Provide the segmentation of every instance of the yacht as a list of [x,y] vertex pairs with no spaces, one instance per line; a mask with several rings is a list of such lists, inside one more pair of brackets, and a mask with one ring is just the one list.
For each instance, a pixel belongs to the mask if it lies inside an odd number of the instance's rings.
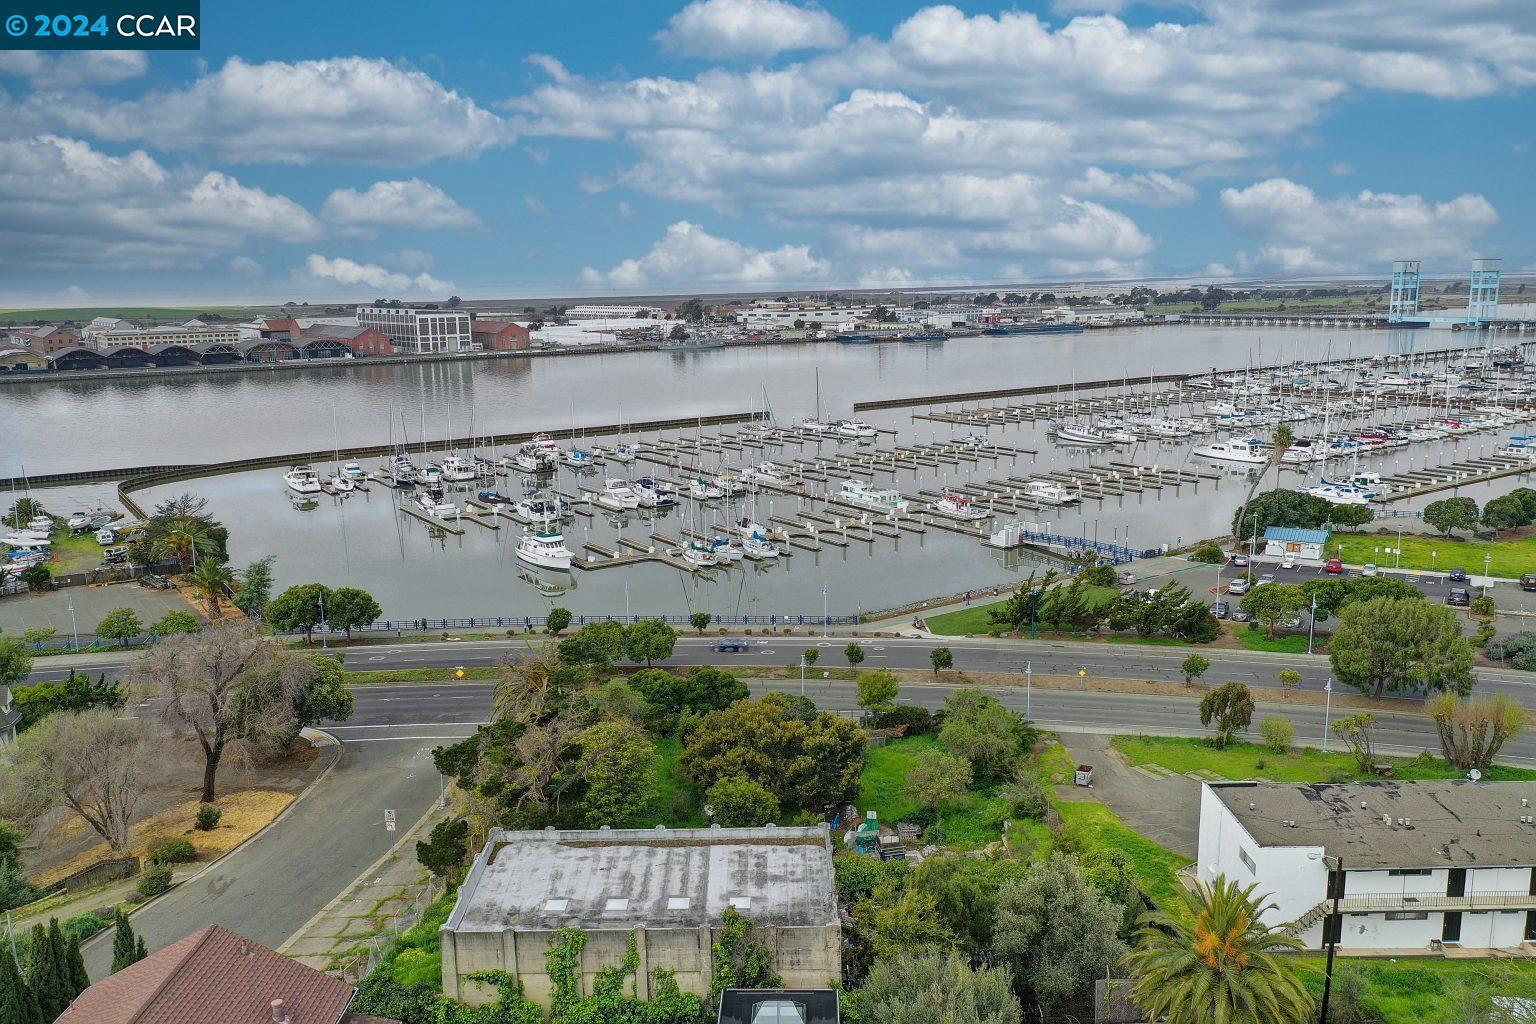
[[514,468],[524,472],[537,474],[555,472],[560,462],[560,455],[558,451],[532,441],[522,444],[512,456],[503,456],[500,461],[509,468]]
[[443,473],[441,468],[435,464],[429,464],[419,473],[419,482],[428,487],[437,487],[441,485],[443,481]]
[[492,489],[478,491],[477,500],[484,504],[494,507],[504,505],[513,505],[512,499]]
[[640,500],[638,495],[625,479],[618,478],[608,478],[603,489],[595,499],[597,504],[607,509],[620,511],[639,507]]
[[861,439],[877,437],[877,430],[871,424],[855,419],[848,420],[839,420],[832,426],[835,432],[839,437]]
[[1352,488],[1323,483],[1302,489],[1303,493],[1320,498],[1337,505],[1369,505],[1371,495],[1366,492]]
[[834,425],[825,422],[815,418],[808,418],[800,423],[800,429],[805,432],[816,435],[824,434],[834,429]]
[[742,473],[743,479],[775,486],[784,486],[790,471],[771,461],[764,461],[746,469]]
[[[73,532],[83,532],[93,527],[111,521],[111,514],[100,508],[94,510],[72,513],[65,524]],[[51,518],[43,528],[51,528],[52,522]],[[96,522],[104,516],[106,517],[103,523]],[[45,517],[36,517],[40,519]]]
[[636,455],[634,449],[627,444],[619,443],[612,451],[607,453],[607,458],[613,461],[623,464],[628,464],[634,462]]
[[474,464],[456,454],[450,454],[441,461],[441,479],[448,482],[465,482],[475,480],[478,476],[478,472]]
[[535,525],[551,525],[559,522],[562,518],[560,506],[552,501],[535,493],[518,500],[514,507],[515,514],[525,521]]
[[1269,454],[1261,442],[1252,438],[1235,438],[1227,441],[1219,441],[1204,445],[1195,446],[1192,451],[1193,455],[1208,459],[1252,465],[1264,465],[1269,461]]
[[991,514],[975,507],[970,498],[945,490],[932,507],[934,511],[950,518],[968,521],[977,521],[988,518]]
[[446,501],[441,491],[434,488],[426,488],[415,492],[412,497],[415,504],[427,515],[442,519],[458,516],[458,508],[454,503]]
[[777,544],[770,539],[766,530],[759,524],[748,518],[743,518],[738,528],[744,557],[755,560],[767,560],[776,559],[781,553]]
[[699,477],[689,482],[689,493],[692,498],[703,501],[714,500],[724,497],[725,491],[712,480]]
[[515,553],[517,558],[529,564],[548,568],[569,570],[572,564],[572,552],[565,546],[562,534],[558,532],[541,532],[525,533],[519,541]]
[[409,457],[403,454],[396,454],[385,463],[384,468],[387,474],[398,484],[410,484],[416,482],[419,476],[419,472]]
[[345,476],[354,481],[364,479],[367,475],[360,463],[355,460],[348,460],[341,468],[341,475]]
[[558,453],[560,449],[557,443],[549,433],[535,433],[526,443],[540,449]]
[[329,484],[333,490],[341,494],[351,493],[355,490],[356,485],[353,479],[343,473],[339,472],[329,479]]
[[721,471],[711,478],[710,483],[716,487],[726,496],[731,496],[742,490],[742,480],[740,476],[726,471]]
[[1124,431],[1111,431],[1095,427],[1060,424],[1055,429],[1057,440],[1069,443],[1102,446],[1106,446],[1127,443],[1135,440],[1134,436]]
[[745,555],[744,548],[727,538],[715,538],[711,543],[718,562],[729,564],[741,561]]
[[322,489],[320,479],[314,470],[308,466],[297,466],[290,469],[284,476],[284,481],[291,490],[300,494],[307,494],[320,493]]
[[908,510],[908,502],[898,491],[876,488],[871,485],[860,481],[849,480],[844,482],[838,495],[838,499],[845,504],[878,512],[902,514]]
[[639,508],[663,508],[677,505],[677,491],[671,484],[648,477],[643,477],[633,482],[632,486],[639,500]]
[[1065,488],[1058,484],[1047,480],[1030,480],[1023,487],[1024,496],[1039,503],[1049,505],[1063,505],[1071,503],[1078,499]]
[[562,452],[560,459],[566,465],[575,469],[583,469],[592,468],[594,461],[594,456],[585,448],[573,448],[568,451]]

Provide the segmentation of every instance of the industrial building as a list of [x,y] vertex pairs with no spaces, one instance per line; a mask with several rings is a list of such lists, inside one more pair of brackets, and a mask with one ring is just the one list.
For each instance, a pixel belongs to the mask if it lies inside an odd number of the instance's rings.
[[1536,947],[1536,782],[1390,781],[1343,784],[1209,783],[1202,786],[1197,868],[1200,881],[1209,883],[1222,876],[1256,888],[1274,907],[1263,914],[1267,924],[1284,927],[1312,949],[1322,948],[1330,931],[1340,950],[1422,952],[1453,948],[1515,951]]
[[825,826],[764,828],[546,830],[533,833],[494,829],[459,891],[453,911],[440,930],[444,994],[476,1005],[494,999],[495,991],[468,978],[477,971],[507,971],[523,984],[526,997],[547,1006],[553,994],[544,956],[561,928],[577,928],[587,934],[579,971],[586,992],[599,970],[620,961],[632,937],[639,955],[638,996],[648,999],[655,968],[672,970],[682,991],[704,995],[711,987],[712,947],[729,907],[753,921],[756,936],[773,952],[774,967],[788,989],[821,989],[841,976],[841,936],[835,892],[830,834]]
[[414,307],[399,305],[357,307],[357,321],[362,326],[376,328],[390,339],[395,352],[410,354],[442,353],[469,351],[472,347],[472,329],[470,313],[436,307]]

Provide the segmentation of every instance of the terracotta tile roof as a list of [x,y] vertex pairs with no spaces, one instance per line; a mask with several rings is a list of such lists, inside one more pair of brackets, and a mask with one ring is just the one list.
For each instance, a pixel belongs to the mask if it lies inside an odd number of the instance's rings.
[[272,1000],[281,998],[293,1024],[336,1024],[342,1020],[355,991],[346,983],[294,961],[217,925],[210,925],[137,963],[91,986],[57,1019],[56,1024],[273,1024]]

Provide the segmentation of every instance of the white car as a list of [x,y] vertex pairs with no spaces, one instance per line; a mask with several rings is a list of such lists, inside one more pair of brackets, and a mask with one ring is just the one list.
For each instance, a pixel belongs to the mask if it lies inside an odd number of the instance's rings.
[[1228,584],[1227,593],[1233,595],[1241,595],[1246,594],[1249,589],[1249,583],[1246,579],[1240,578]]
[[1379,573],[1379,569],[1377,565],[1373,563],[1368,563],[1362,566],[1361,572],[1361,576],[1366,577],[1376,577]]

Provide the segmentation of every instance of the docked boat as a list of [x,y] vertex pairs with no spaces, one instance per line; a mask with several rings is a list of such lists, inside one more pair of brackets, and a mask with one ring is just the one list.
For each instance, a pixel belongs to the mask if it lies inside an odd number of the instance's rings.
[[984,435],[973,433],[968,433],[955,439],[954,443],[975,447],[983,446],[990,443],[989,438]]
[[726,538],[715,538],[711,543],[718,562],[730,564],[741,561],[745,556],[744,550],[741,546]]
[[771,461],[764,461],[746,469],[741,473],[744,479],[755,482],[776,486],[783,486],[787,481],[789,474],[788,470]]
[[542,474],[555,472],[560,463],[560,454],[557,448],[552,448],[535,441],[530,441],[522,444],[512,456],[503,456],[501,461],[510,467],[527,473]]
[[391,479],[400,484],[411,484],[416,482],[420,475],[417,468],[408,456],[401,454],[395,454],[385,464],[384,469]]
[[718,565],[719,560],[712,545],[697,541],[691,541],[683,547],[670,552],[681,558],[686,562],[697,567],[713,567]]
[[611,452],[607,453],[607,458],[613,461],[623,464],[628,464],[634,462],[636,454],[633,448],[629,445],[620,443]]
[[731,496],[742,490],[743,484],[741,476],[728,472],[721,472],[716,474],[710,479],[710,483],[721,491],[723,496]]
[[970,498],[945,490],[933,506],[933,511],[950,518],[967,521],[977,521],[988,518],[990,513],[976,507]]
[[902,334],[898,339],[903,342],[941,343],[948,341],[948,335],[941,331],[926,331],[926,332]]
[[843,503],[857,507],[888,514],[906,513],[909,503],[898,491],[878,488],[861,481],[848,480],[843,483],[837,497]]
[[677,491],[671,484],[648,477],[642,477],[635,481],[632,486],[639,500],[639,508],[663,508],[677,505]]
[[855,419],[837,420],[833,425],[834,432],[840,437],[856,439],[872,438],[877,436],[877,430],[871,424]]
[[1366,505],[1370,503],[1371,495],[1365,491],[1323,483],[1305,488],[1302,492],[1311,496],[1321,498],[1333,504],[1340,505]]
[[1204,445],[1195,446],[1192,451],[1193,455],[1208,459],[1251,465],[1261,465],[1269,462],[1269,453],[1261,442],[1253,438],[1235,438],[1227,441],[1219,441]]
[[1110,430],[1093,426],[1081,426],[1066,424],[1058,424],[1055,430],[1056,436],[1059,441],[1076,444],[1108,446],[1134,442],[1135,436],[1126,431]]
[[339,472],[330,478],[329,484],[332,490],[341,494],[346,494],[351,493],[355,490],[356,485],[353,479],[343,473]]
[[341,475],[345,476],[354,481],[361,480],[365,478],[367,474],[359,462],[355,460],[348,460],[341,468]]
[[533,525],[551,525],[559,522],[563,518],[559,504],[541,496],[531,495],[518,500],[514,507],[514,514],[519,518]]
[[413,502],[427,515],[442,519],[456,517],[459,511],[456,504],[447,501],[440,490],[433,488],[425,488],[415,492],[412,497]]
[[440,487],[443,482],[443,471],[437,464],[429,464],[419,473],[419,482],[428,487]]
[[689,493],[692,498],[703,501],[715,500],[725,496],[725,491],[711,479],[699,477],[689,481]]
[[1077,500],[1073,494],[1059,484],[1050,480],[1029,480],[1022,489],[1024,496],[1040,504],[1053,505],[1063,505],[1071,503]]
[[584,448],[573,448],[560,454],[561,461],[566,465],[575,469],[587,469],[593,466],[595,459],[591,452]]
[[738,532],[741,539],[741,547],[746,558],[754,560],[767,560],[776,559],[781,553],[777,544],[771,540],[766,531],[762,526],[749,518],[744,518],[739,525]]
[[805,432],[816,435],[824,434],[835,429],[833,424],[829,424],[817,418],[808,418],[800,423],[800,429]]
[[512,499],[492,489],[478,491],[477,500],[486,505],[493,506],[514,505]]
[[602,491],[598,493],[595,502],[602,507],[612,510],[619,511],[638,508],[640,504],[640,498],[626,480],[619,478],[608,478]]
[[554,569],[570,569],[572,562],[572,552],[565,546],[562,533],[541,531],[530,533],[525,533],[519,541],[515,553],[518,559],[532,565]]
[[295,466],[286,473],[283,479],[290,490],[300,494],[309,494],[320,493],[322,489],[321,481],[317,473],[310,466]]
[[477,479],[479,473],[474,464],[456,454],[450,454],[443,459],[440,465],[441,473],[441,479],[447,482],[465,482]]

